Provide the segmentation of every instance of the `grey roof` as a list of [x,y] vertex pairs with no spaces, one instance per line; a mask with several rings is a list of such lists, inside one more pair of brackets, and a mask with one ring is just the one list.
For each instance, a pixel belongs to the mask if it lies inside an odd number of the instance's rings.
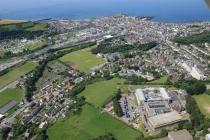
[[168,133],[168,137],[173,140],[193,140],[193,138],[190,133],[186,130],[184,129],[185,130],[180,130],[175,132],[173,131]]

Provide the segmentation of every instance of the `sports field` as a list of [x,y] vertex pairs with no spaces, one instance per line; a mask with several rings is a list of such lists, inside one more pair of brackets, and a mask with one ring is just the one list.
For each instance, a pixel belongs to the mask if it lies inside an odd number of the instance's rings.
[[22,89],[14,88],[16,89],[7,89],[2,92],[0,92],[0,107],[1,107],[8,102],[12,100],[19,101],[21,100],[23,96],[23,92]]
[[66,62],[72,62],[75,66],[75,68],[80,70],[82,72],[87,72],[91,70],[91,68],[92,68],[100,64],[103,64],[105,62],[103,58],[97,56],[92,54],[90,51],[92,47],[90,48],[88,48],[73,52],[66,55],[60,58],[61,61]]
[[210,118],[210,95],[204,94],[200,95],[193,96],[195,99],[201,111],[206,117]]
[[86,88],[80,95],[85,97],[87,102],[88,102],[92,104],[97,107],[101,107],[107,99],[116,93],[117,89],[117,88],[121,87],[124,81],[123,79],[116,78],[112,78],[114,79],[104,81],[96,82],[87,86],[86,87]]
[[109,132],[113,134],[116,139],[121,140],[134,140],[139,134],[139,132],[129,127],[122,122],[117,120],[111,116],[105,113],[101,113],[100,111],[89,105],[84,105],[83,108],[82,113],[78,116],[71,116],[70,118],[60,121],[57,122],[52,126],[48,129],[49,140],[90,140],[101,135],[103,135]]
[[2,88],[12,82],[16,80],[21,76],[22,76],[31,71],[35,68],[38,64],[34,62],[28,62],[20,66],[14,68],[9,72],[6,74],[2,76],[0,76],[0,88]]

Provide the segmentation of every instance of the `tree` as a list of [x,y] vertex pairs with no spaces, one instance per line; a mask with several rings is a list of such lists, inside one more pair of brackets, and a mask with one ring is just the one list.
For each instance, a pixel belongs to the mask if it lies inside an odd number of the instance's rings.
[[119,101],[121,97],[121,91],[119,88],[116,94],[113,99],[113,106],[115,114],[119,117],[123,116],[123,112],[121,107]]
[[8,51],[4,53],[4,57],[6,57],[7,58],[12,56],[14,54],[10,51]]
[[85,88],[85,85],[81,84],[83,85],[76,85],[73,89],[70,94],[71,96],[75,96],[79,94],[80,93],[85,90],[86,86]]
[[45,129],[43,129],[40,133],[38,140],[48,140],[47,130]]
[[23,133],[26,129],[26,126],[22,125],[20,121],[21,120],[17,120],[15,124],[12,125],[12,130],[14,134],[14,137],[16,137]]
[[127,79],[126,83],[135,85],[138,84],[139,84],[147,82],[147,79],[144,78],[140,76],[132,75],[134,76],[130,76],[125,79]]
[[72,98],[74,101],[74,102],[69,108],[69,113],[74,113],[72,114],[76,115],[80,114],[82,110],[82,106],[87,102],[85,102],[85,98],[83,95],[82,97],[72,96]]
[[195,100],[195,99],[190,96],[189,96],[186,101],[186,109],[189,114],[190,114],[191,124],[192,128],[197,129],[203,129],[205,127],[204,122],[205,122],[205,118],[203,114],[201,113],[199,108]]
[[201,81],[197,80],[193,79],[195,80],[184,81],[179,83],[175,83],[175,85],[173,86],[184,89],[188,92],[186,93],[189,93],[191,95],[196,95],[204,93],[207,89],[205,83]]
[[10,132],[10,128],[6,127],[2,128],[0,130],[0,139],[2,140],[6,140],[9,132]]

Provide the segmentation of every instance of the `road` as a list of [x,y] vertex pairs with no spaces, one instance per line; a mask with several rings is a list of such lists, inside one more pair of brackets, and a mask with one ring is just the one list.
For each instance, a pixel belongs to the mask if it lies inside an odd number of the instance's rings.
[[16,88],[17,83],[18,85],[19,80],[17,80],[13,82],[4,87],[0,89],[0,93],[9,88]]

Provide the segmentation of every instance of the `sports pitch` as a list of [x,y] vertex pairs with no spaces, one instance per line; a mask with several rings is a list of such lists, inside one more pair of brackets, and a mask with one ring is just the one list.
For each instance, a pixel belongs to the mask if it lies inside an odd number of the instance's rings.
[[87,72],[91,70],[93,68],[99,65],[104,63],[105,62],[103,58],[95,55],[90,52],[92,51],[90,51],[92,47],[90,48],[88,48],[73,52],[66,55],[60,58],[61,61],[64,62],[68,63],[69,62],[73,63],[75,68],[81,71],[82,72]]

